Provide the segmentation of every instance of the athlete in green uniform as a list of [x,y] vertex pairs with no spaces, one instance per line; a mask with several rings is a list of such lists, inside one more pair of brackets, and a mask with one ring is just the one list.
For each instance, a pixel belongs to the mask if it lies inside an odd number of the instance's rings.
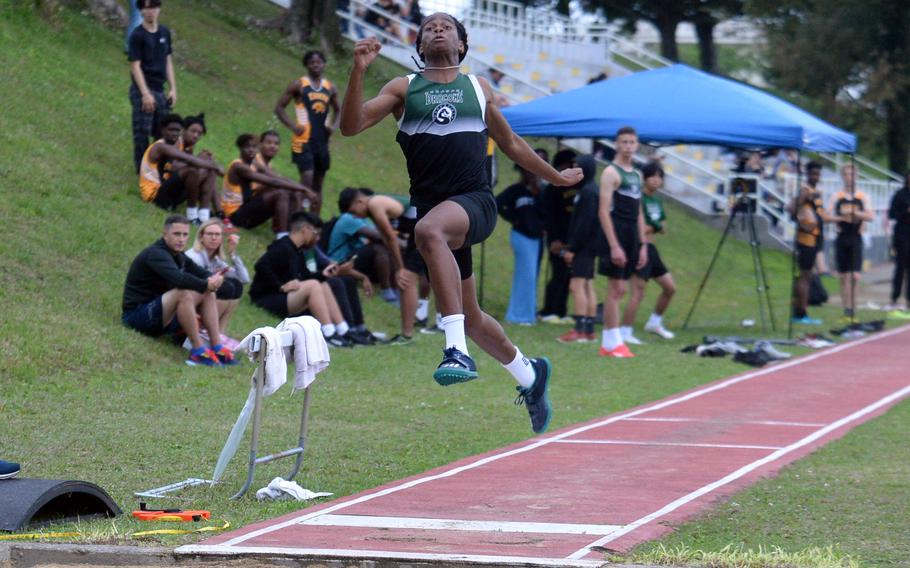
[[426,263],[446,338],[443,361],[434,373],[434,379],[443,386],[477,378],[476,366],[468,354],[465,333],[502,364],[518,380],[519,401],[526,403],[535,433],[545,432],[551,413],[546,391],[552,366],[546,358],[527,359],[507,338],[498,322],[481,310],[477,302],[470,247],[488,237],[495,226],[497,212],[485,166],[488,133],[507,156],[524,168],[557,186],[573,185],[582,179],[579,168],[558,172],[538,156],[528,144],[514,133],[493,103],[493,92],[485,79],[459,73],[460,64],[468,49],[467,35],[462,24],[449,14],[437,13],[422,20],[416,43],[418,54],[427,65],[422,72],[390,80],[373,99],[363,101],[363,81],[366,70],[382,48],[374,37],[356,42],[353,67],[342,106],[340,127],[343,135],[352,136],[372,126],[391,113],[398,121],[399,131],[396,138],[405,156],[411,184],[411,203],[417,208],[416,245]]

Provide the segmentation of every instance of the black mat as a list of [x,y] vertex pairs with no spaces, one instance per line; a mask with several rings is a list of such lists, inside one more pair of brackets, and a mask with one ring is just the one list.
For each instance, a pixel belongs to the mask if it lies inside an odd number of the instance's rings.
[[120,515],[122,511],[103,489],[94,484],[83,481],[16,478],[7,480],[0,480],[0,531],[16,531],[28,527],[39,527],[53,523],[105,517],[114,517]]

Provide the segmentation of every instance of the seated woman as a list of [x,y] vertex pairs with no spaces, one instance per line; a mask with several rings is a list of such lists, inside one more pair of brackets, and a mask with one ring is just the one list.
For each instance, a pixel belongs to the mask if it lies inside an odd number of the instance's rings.
[[226,246],[224,236],[225,230],[222,221],[217,218],[211,218],[200,226],[196,234],[193,247],[185,253],[194,263],[214,274],[221,273],[224,277],[224,281],[216,294],[220,328],[223,340],[230,320],[242,296],[244,284],[249,284],[251,280],[250,276],[242,260],[236,252],[240,237],[235,232],[228,236]]

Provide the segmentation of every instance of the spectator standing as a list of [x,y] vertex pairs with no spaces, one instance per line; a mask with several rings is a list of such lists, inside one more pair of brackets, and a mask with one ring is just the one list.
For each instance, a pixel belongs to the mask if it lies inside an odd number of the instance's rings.
[[[544,213],[544,227],[550,266],[550,278],[544,293],[544,304],[540,313],[541,320],[550,323],[560,323],[567,313],[567,300],[569,292],[570,268],[564,259],[567,249],[568,230],[576,196],[579,190],[578,186],[563,187],[547,184],[541,193],[541,202]],[[576,156],[574,151],[566,149],[556,153],[553,160],[553,167],[558,171],[572,167]]]
[[[523,325],[533,325],[536,321],[536,288],[544,223],[540,200],[539,178],[531,172],[520,167],[516,166],[520,174],[520,181],[508,187],[496,197],[497,208],[500,215],[511,224],[510,241],[514,256],[514,266],[510,297],[505,317],[506,321]],[[543,153],[536,150],[539,156]]]
[[569,284],[573,302],[575,327],[557,339],[561,343],[587,342],[595,340],[594,330],[597,300],[594,284],[596,259],[603,247],[603,233],[598,217],[599,189],[596,178],[596,163],[593,155],[584,155],[577,158],[574,164],[582,170],[584,177],[577,191],[565,246],[561,251],[559,260],[571,270]]
[[[142,24],[134,29],[129,38],[128,57],[132,81],[129,92],[132,109],[132,125],[135,169],[138,173],[144,153],[149,145],[149,139],[158,134],[155,129],[160,126],[160,121],[177,102],[177,89],[172,57],[172,43],[170,30],[166,26],[159,24],[161,0],[136,0],[142,16]],[[166,82],[169,87],[166,97],[163,90]]]
[[[330,166],[329,140],[332,133],[337,129],[339,117],[339,107],[336,88],[333,83],[323,76],[327,59],[321,51],[311,50],[303,55],[302,62],[308,73],[289,84],[275,105],[274,112],[276,116],[294,135],[291,142],[292,160],[298,169],[301,184],[315,191],[316,196],[309,205],[304,201],[304,206],[312,211],[318,216],[322,205],[322,192],[324,177]],[[292,121],[286,111],[286,107],[292,100],[295,107],[295,117]],[[329,121],[329,110],[333,116]]]
[[821,165],[813,161],[806,166],[806,183],[801,186],[799,194],[789,209],[797,225],[796,250],[797,265],[799,272],[794,284],[794,301],[792,318],[794,323],[816,325],[823,323],[809,316],[807,310],[809,303],[810,289],[817,257],[824,244],[824,223],[831,221],[824,207],[822,193],[816,188],[821,176]]
[[235,233],[230,234],[225,241],[225,226],[219,218],[212,218],[202,224],[197,231],[193,246],[186,254],[189,259],[210,273],[218,273],[224,275],[224,280],[216,293],[220,327],[223,342],[230,320],[238,305],[243,292],[243,286],[251,281],[249,273],[237,251],[240,236]]
[[[908,317],[907,311],[910,310],[910,171],[905,176],[904,186],[893,195],[889,208],[889,218],[894,222],[893,229],[893,246],[895,261],[891,297],[891,308],[898,311],[891,315],[903,318]],[[903,311],[899,311],[901,307],[898,303],[903,289],[906,302],[903,307]]]
[[604,326],[599,356],[622,358],[635,357],[624,342],[620,329],[619,305],[626,293],[628,281],[635,270],[639,270],[647,264],[647,253],[644,217],[641,206],[641,194],[642,180],[640,172],[634,167],[633,158],[639,147],[637,134],[633,127],[619,128],[616,138],[616,158],[603,172],[601,177],[598,213],[602,228],[607,240],[607,251],[600,261],[599,272],[608,277],[608,289],[603,312]]
[[846,164],[840,169],[844,187],[833,196],[829,215],[837,224],[838,233],[835,243],[835,254],[837,269],[840,274],[841,294],[845,321],[852,324],[855,320],[855,287],[859,283],[863,264],[863,246],[862,234],[863,224],[874,219],[874,212],[867,194],[855,188],[855,167],[851,164]]
[[189,239],[189,219],[180,215],[172,215],[165,220],[162,238],[142,251],[132,262],[125,281],[122,306],[122,321],[126,326],[153,337],[185,333],[193,346],[186,361],[188,365],[218,366],[236,363],[231,350],[218,342],[206,347],[199,333],[198,314],[210,338],[221,338],[215,292],[221,287],[225,276],[218,273],[212,274],[188,259],[183,252]]
[[644,327],[645,331],[655,334],[664,339],[673,339],[675,335],[663,326],[663,316],[676,290],[676,285],[668,269],[664,264],[653,241],[656,235],[666,233],[666,217],[662,200],[658,193],[664,182],[664,172],[659,163],[652,160],[641,169],[644,182],[642,197],[642,206],[645,223],[645,234],[649,240],[647,247],[647,263],[633,274],[631,281],[631,291],[630,298],[625,310],[620,331],[625,343],[632,344],[643,343],[634,336],[633,328],[638,308],[643,298],[647,282],[652,279],[660,286],[661,292],[657,299],[655,307]]

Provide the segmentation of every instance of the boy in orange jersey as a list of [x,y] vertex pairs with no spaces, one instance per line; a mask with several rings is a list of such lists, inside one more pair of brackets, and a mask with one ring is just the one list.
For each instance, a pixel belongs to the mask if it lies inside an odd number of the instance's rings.
[[[184,151],[181,137],[183,126],[181,116],[174,114],[167,114],[161,122],[162,137],[147,148],[142,158],[139,175],[139,186],[141,198],[147,202],[152,202],[165,210],[174,210],[182,201],[187,201],[187,216],[192,224],[199,225],[210,217],[210,209],[206,207],[199,208],[199,203],[208,204],[212,199],[212,184],[205,182],[209,175],[224,175],[224,169],[207,155],[195,156]],[[191,166],[190,170],[175,168],[175,162]],[[203,175],[203,171],[211,173]]]
[[270,169],[257,166],[256,159],[259,147],[256,137],[252,134],[241,134],[236,141],[236,145],[240,151],[240,157],[231,163],[224,178],[224,183],[221,199],[222,210],[234,226],[246,228],[253,228],[271,217],[273,231],[279,239],[287,235],[289,218],[300,206],[301,197],[313,198],[315,194],[303,185],[286,178],[274,174]]
[[[318,215],[321,209],[323,180],[330,165],[329,146],[329,137],[337,129],[340,116],[337,92],[333,83],[323,77],[326,59],[322,52],[313,50],[305,53],[301,61],[307,70],[307,74],[289,84],[277,102],[274,111],[276,117],[295,135],[292,139],[292,160],[298,168],[302,184],[313,189],[317,197],[312,200],[311,210]],[[295,120],[291,120],[285,109],[293,99],[295,107]],[[327,121],[330,108],[333,114],[332,121]]]

